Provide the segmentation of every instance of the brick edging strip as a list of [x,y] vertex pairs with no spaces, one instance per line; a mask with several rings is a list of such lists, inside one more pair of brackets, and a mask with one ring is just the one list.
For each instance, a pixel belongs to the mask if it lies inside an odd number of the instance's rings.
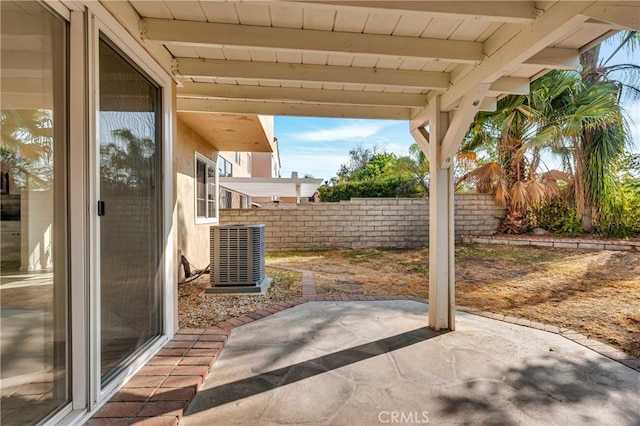
[[524,246],[531,246],[555,248],[585,249],[592,250],[614,250],[621,251],[640,250],[640,242],[636,241],[616,240],[601,240],[595,239],[591,240],[576,238],[559,238],[523,235],[518,236],[500,235],[483,235],[465,234],[461,236],[463,243],[494,244],[500,244]]
[[[212,367],[219,353],[224,346],[232,329],[299,305],[312,301],[374,301],[407,300],[428,304],[428,299],[414,296],[391,295],[385,296],[352,295],[334,296],[317,296],[315,282],[311,271],[285,266],[267,265],[271,267],[303,273],[303,296],[289,301],[279,302],[269,307],[242,315],[217,324],[216,327],[205,329],[180,329],[173,338],[90,419],[85,424],[91,426],[122,425],[155,426],[177,426],[184,413]],[[558,334],[619,363],[640,372],[640,359],[630,355],[569,329],[544,324],[467,307],[457,306],[457,311]]]

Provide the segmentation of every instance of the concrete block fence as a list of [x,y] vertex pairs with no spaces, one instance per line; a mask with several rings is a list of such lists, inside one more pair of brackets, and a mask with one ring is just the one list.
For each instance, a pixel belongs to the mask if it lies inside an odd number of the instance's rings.
[[[337,203],[306,203],[294,205],[296,207],[261,209],[220,209],[220,224],[266,224],[266,249],[275,251],[284,250],[358,248],[415,248],[428,246],[429,232],[429,207],[427,199],[390,199],[373,198],[369,199],[358,199]],[[461,241],[462,234],[491,234],[495,232],[499,220],[505,213],[503,209],[497,206],[489,194],[460,194],[455,196],[455,226],[456,240]]]

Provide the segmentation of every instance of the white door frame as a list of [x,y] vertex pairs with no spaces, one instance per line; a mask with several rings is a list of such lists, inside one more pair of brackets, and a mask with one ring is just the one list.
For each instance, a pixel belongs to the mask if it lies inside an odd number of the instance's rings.
[[[90,321],[89,361],[90,391],[89,407],[91,411],[108,400],[124,382],[133,376],[175,333],[174,308],[173,240],[172,229],[173,211],[172,130],[173,115],[172,106],[172,80],[138,43],[106,10],[96,3],[88,2],[88,51],[89,123],[88,147],[89,155],[89,179],[88,214],[90,249],[90,283],[89,287]],[[99,221],[97,213],[97,202],[100,198],[99,189],[99,153],[97,136],[99,132],[99,101],[98,82],[99,74],[98,51],[100,32],[104,35],[151,78],[160,87],[162,100],[161,108],[162,124],[162,153],[161,176],[163,185],[162,200],[162,237],[161,263],[163,271],[161,295],[162,299],[161,336],[157,339],[130,365],[102,389],[100,381],[100,271],[99,253],[100,242]]]
[[[177,328],[177,310],[174,271],[174,240],[173,229],[174,207],[173,170],[172,166],[175,114],[173,110],[174,89],[172,79],[146,52],[132,36],[98,2],[45,0],[49,6],[70,22],[69,39],[69,167],[68,171],[69,189],[69,289],[71,361],[69,365],[71,403],[46,422],[50,425],[83,423],[102,405],[174,335]],[[99,171],[99,153],[97,148],[98,80],[98,43],[100,31],[161,87],[162,107],[162,235],[161,265],[163,269],[161,294],[162,300],[161,335],[130,365],[101,390],[100,381],[100,333],[99,240],[97,210]]]

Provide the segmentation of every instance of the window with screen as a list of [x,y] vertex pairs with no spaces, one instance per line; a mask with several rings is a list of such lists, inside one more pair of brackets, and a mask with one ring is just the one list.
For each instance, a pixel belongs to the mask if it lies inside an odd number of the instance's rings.
[[216,163],[200,154],[196,154],[195,163],[196,208],[196,223],[209,223],[217,221],[217,192]]

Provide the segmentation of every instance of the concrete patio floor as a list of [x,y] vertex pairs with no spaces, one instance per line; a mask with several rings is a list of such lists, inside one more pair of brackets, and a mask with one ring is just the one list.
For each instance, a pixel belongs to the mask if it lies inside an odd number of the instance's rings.
[[640,373],[560,335],[465,313],[457,313],[456,332],[436,333],[426,327],[428,305],[409,300],[363,302],[308,302],[233,329],[222,351],[180,422],[181,426],[206,425],[364,425],[387,424],[561,424],[640,425]]

